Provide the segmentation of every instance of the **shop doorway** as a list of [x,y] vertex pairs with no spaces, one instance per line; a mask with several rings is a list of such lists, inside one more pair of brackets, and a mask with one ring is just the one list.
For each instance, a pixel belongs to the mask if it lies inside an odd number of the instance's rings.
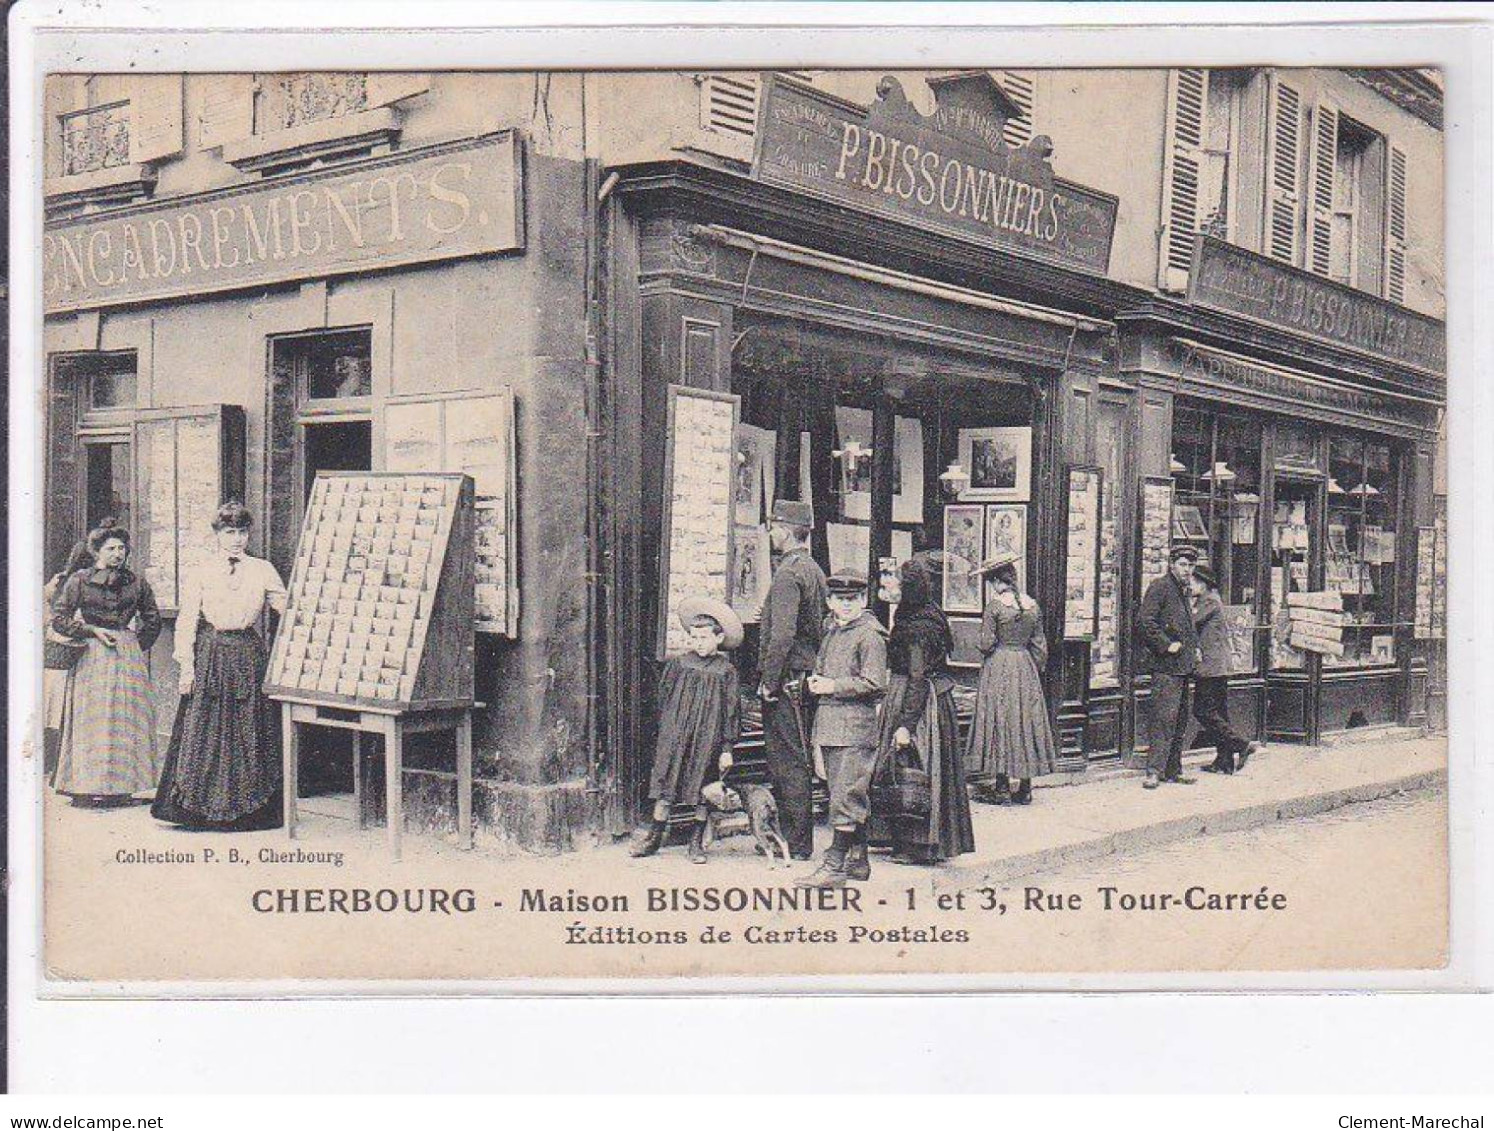
[[303,449],[304,453],[301,498],[303,507],[308,499],[317,474],[322,471],[372,471],[372,423],[365,420],[347,422],[303,424]]
[[[355,327],[293,335],[270,340],[272,410],[268,432],[270,481],[267,496],[267,555],[288,582],[306,506],[319,471],[374,471],[371,372],[371,329]],[[303,740],[298,792],[307,813],[353,820],[353,744],[351,732],[328,728],[308,728]],[[382,757],[378,739],[364,738],[363,755],[372,765]]]

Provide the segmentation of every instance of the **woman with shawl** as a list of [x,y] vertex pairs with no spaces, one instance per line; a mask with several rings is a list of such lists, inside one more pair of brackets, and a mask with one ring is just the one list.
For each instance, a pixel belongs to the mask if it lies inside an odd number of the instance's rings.
[[975,846],[948,665],[953,643],[950,626],[936,599],[931,562],[921,554],[904,563],[896,573],[883,572],[881,596],[898,607],[887,645],[890,681],[879,722],[878,780],[890,780],[898,765],[915,765],[928,775],[931,799],[928,815],[922,821],[910,821],[907,814],[881,814],[883,827],[890,823],[894,861],[931,864],[973,851]]

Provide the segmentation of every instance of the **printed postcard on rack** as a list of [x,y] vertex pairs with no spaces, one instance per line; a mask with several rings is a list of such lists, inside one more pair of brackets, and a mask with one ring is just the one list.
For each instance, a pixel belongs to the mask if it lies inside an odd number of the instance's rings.
[[44,986],[59,995],[103,986],[344,980],[553,985],[798,976],[1175,977],[1427,973],[1449,962],[1443,73],[1427,67],[1056,69],[1039,58],[1019,70],[49,72],[38,119],[42,333],[37,351],[35,650],[11,668],[38,693],[28,776],[42,829]]

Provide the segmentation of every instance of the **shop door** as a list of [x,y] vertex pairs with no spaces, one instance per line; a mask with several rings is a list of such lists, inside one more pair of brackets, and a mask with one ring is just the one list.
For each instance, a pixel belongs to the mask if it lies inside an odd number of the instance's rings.
[[1268,588],[1271,627],[1268,659],[1266,729],[1268,739],[1298,743],[1316,743],[1318,738],[1316,696],[1320,657],[1292,646],[1287,597],[1291,594],[1311,592],[1321,588],[1320,533],[1322,480],[1278,475],[1274,483]]

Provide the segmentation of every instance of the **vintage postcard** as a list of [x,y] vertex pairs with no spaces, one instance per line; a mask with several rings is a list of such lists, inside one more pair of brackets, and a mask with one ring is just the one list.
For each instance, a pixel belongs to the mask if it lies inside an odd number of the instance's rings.
[[1281,975],[1403,977],[1449,962],[1443,73],[1423,66],[1061,68],[1039,56],[1006,69],[105,71],[51,68],[40,113],[39,360],[30,373],[40,504],[33,646],[10,670],[39,689],[29,777],[42,834],[42,992],[342,982],[694,988],[899,975],[1008,986],[1101,975],[1208,987]]

